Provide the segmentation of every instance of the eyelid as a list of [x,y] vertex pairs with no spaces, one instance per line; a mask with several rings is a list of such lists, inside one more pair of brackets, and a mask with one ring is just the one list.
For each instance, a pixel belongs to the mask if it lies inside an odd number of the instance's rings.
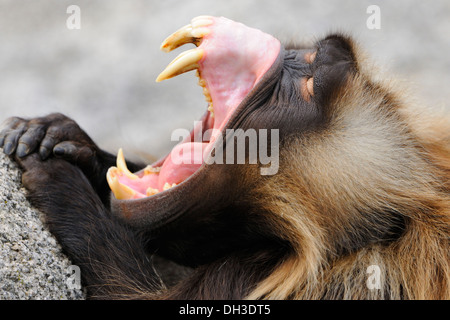
[[311,96],[314,96],[314,79],[315,78],[311,77],[307,80],[306,84],[306,88],[308,92]]
[[314,85],[314,81],[313,77],[308,77],[310,78],[304,77],[301,80],[301,94],[303,98],[305,101],[310,102],[312,96],[313,97],[314,95],[314,89],[313,91]]
[[[301,88],[301,94],[304,100],[308,102],[310,102],[312,97],[314,96],[314,79],[311,75],[311,77],[303,77],[300,84]],[[306,63],[311,64],[313,63],[317,55],[317,50],[305,53],[304,58],[306,62]]]
[[317,53],[317,51],[313,51],[315,52],[310,52],[306,53],[304,57],[305,61],[309,64],[312,64],[314,61],[316,57]]

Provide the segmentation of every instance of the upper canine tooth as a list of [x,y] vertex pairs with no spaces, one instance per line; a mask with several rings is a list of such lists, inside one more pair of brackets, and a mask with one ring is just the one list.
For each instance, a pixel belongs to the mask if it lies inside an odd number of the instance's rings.
[[188,50],[182,53],[173,60],[160,74],[155,81],[158,82],[168,79],[183,73],[193,70],[198,69],[199,67],[198,63],[202,58],[204,54],[204,49],[194,49]]
[[185,44],[192,43],[198,46],[200,43],[202,38],[210,32],[209,28],[205,28],[213,23],[213,18],[209,16],[200,16],[193,19],[191,23],[179,29],[172,34],[164,40],[160,47],[161,50],[165,52],[169,52]]
[[196,40],[192,33],[193,29],[191,25],[190,24],[181,28],[172,34],[164,40],[160,47],[161,50],[165,52],[169,52],[185,44],[190,43],[196,43],[197,39]]

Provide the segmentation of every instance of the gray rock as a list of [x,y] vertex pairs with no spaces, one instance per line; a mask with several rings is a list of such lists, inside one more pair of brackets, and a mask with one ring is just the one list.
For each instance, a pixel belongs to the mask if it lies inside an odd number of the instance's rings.
[[73,279],[74,275],[70,268],[71,262],[62,252],[61,248],[55,239],[46,228],[42,219],[42,214],[32,207],[26,198],[26,191],[21,184],[21,172],[16,164],[9,159],[0,148],[0,300],[15,299],[84,299],[85,296],[82,289],[71,289],[74,283]]

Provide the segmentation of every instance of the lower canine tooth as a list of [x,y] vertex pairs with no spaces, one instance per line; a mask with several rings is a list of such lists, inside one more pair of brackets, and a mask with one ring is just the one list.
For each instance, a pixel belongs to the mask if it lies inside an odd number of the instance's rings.
[[157,76],[156,82],[159,82],[189,71],[194,70],[199,68],[198,62],[201,60],[204,54],[204,50],[200,49],[192,49],[182,53],[174,59],[158,77]]
[[121,148],[120,148],[118,152],[117,158],[116,163],[117,161],[117,168],[124,174],[129,178],[135,180],[133,179],[138,179],[138,176],[130,172],[127,167],[126,162],[124,158],[123,152]]
[[127,186],[124,185],[119,182],[117,177],[116,177],[112,174],[111,170],[116,170],[118,169],[113,167],[109,169],[107,176],[107,180],[111,190],[116,198],[116,199],[120,200],[124,200],[131,199],[135,196],[136,192]]

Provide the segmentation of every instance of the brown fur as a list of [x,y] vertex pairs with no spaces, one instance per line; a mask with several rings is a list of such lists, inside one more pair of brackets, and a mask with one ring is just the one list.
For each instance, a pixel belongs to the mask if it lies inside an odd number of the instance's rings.
[[[375,82],[361,69],[359,74],[351,79],[337,96],[329,124],[325,131],[293,139],[282,155],[283,170],[253,192],[261,207],[271,212],[272,225],[293,245],[294,251],[276,267],[272,274],[259,284],[247,298],[307,299],[450,299],[450,118],[439,114],[433,119],[428,108],[426,118],[415,104],[403,102],[395,87]],[[379,265],[381,272],[381,289],[369,289],[366,283],[369,275],[365,272],[370,265]],[[397,217],[401,217],[404,230],[399,234],[388,228],[399,222]]]

